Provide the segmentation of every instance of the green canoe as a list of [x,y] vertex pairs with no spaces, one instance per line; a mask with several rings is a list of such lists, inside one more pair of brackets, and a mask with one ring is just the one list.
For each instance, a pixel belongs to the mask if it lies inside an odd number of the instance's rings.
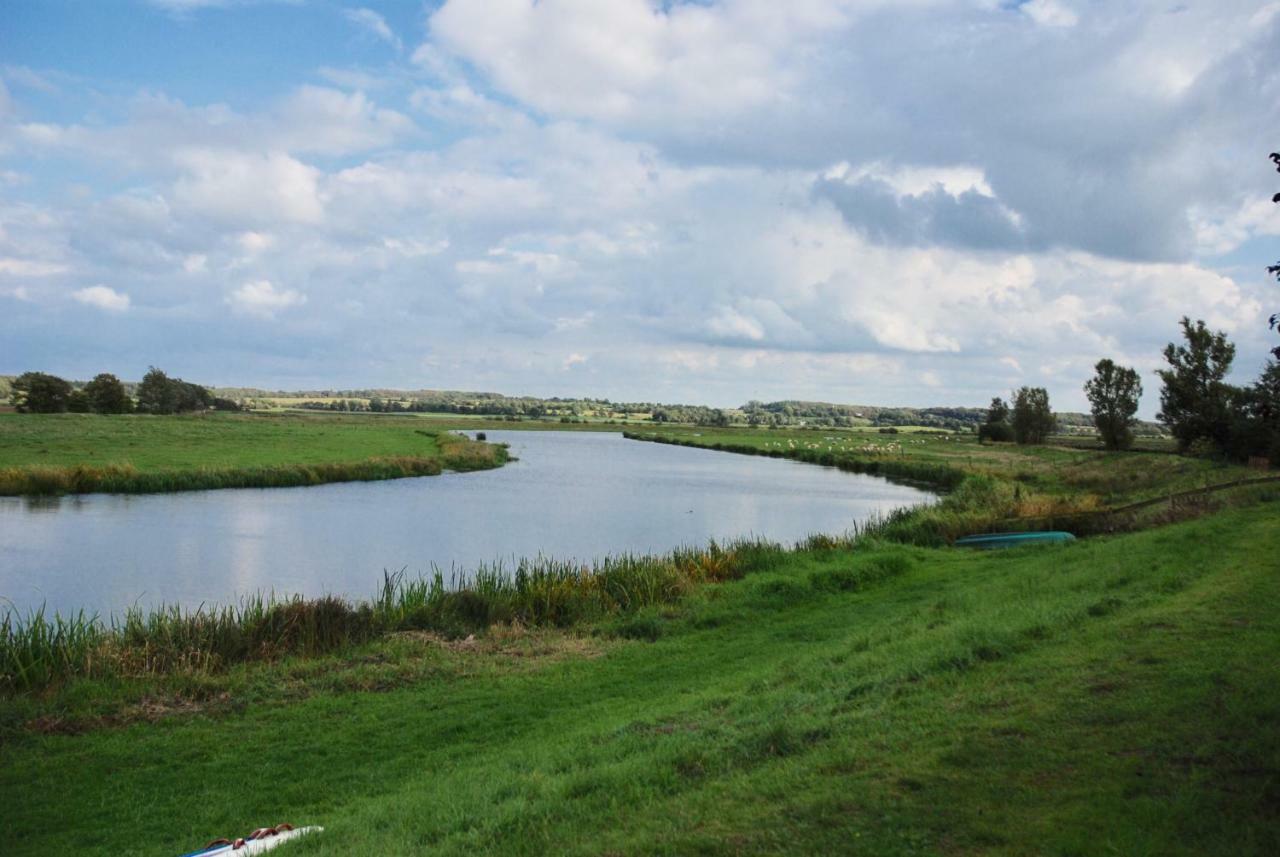
[[982,534],[966,536],[956,540],[953,545],[960,547],[970,547],[982,549],[993,549],[1015,547],[1034,544],[1061,543],[1076,540],[1073,534],[1062,531],[1042,531],[1038,532],[1013,532]]

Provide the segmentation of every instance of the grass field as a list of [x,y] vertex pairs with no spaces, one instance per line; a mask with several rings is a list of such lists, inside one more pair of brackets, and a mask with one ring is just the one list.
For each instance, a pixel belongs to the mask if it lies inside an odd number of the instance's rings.
[[[26,636],[5,624],[0,707],[0,841],[6,854],[171,854],[278,821],[326,826],[325,834],[288,849],[301,854],[847,854],[1271,855],[1280,836],[1280,634],[1277,490],[1269,486],[1142,521],[1143,530],[1047,548],[976,554],[939,546],[953,530],[988,525],[1004,516],[1099,508],[1236,479],[1250,472],[1204,460],[1056,447],[977,446],[970,438],[920,433],[723,430],[662,426],[647,438],[932,478],[950,487],[944,500],[847,538],[814,537],[793,551],[752,543],[583,569],[541,558],[515,577],[487,577],[459,590],[404,581],[367,606],[321,600],[247,606],[238,612],[138,616],[118,629],[73,625],[79,647],[57,641],[46,624]],[[395,455],[385,444],[443,442],[448,421],[393,417],[221,417],[145,424],[159,470],[185,463],[182,439],[206,432],[204,448],[235,456],[235,436],[300,455],[351,448],[343,437],[368,433],[371,455]],[[121,447],[127,420],[95,443],[79,417],[55,418],[62,445],[27,436],[25,444],[69,457]],[[63,669],[39,673],[52,652],[69,653]]]
[[1069,443],[1025,447],[1012,444],[978,444],[973,434],[920,432],[881,435],[877,430],[770,430],[746,428],[716,429],[678,426],[627,429],[628,436],[725,450],[808,460],[855,461],[903,464],[923,470],[943,468],[1019,486],[1022,514],[1032,514],[1036,504],[1057,500],[1085,508],[1098,505],[1113,505],[1258,475],[1242,466],[1217,461],[1143,451],[1110,453]]
[[44,696],[1,699],[0,830],[7,854],[175,854],[212,838],[282,821],[326,826],[325,834],[288,849],[303,854],[980,854],[1265,855],[1280,841],[1280,581],[1274,561],[1280,542],[1272,503],[1153,530],[1048,549],[986,554],[870,543],[855,551],[810,548],[734,582],[705,586],[681,602],[567,631],[496,628],[472,641],[405,634],[330,657],[245,666],[220,674],[76,683]]
[[438,473],[442,468],[466,470],[500,465],[506,457],[499,447],[469,442],[412,418],[329,415],[245,415],[223,414],[176,416],[21,415],[4,414],[0,416],[0,494],[55,493],[94,491],[152,491],[303,484]]

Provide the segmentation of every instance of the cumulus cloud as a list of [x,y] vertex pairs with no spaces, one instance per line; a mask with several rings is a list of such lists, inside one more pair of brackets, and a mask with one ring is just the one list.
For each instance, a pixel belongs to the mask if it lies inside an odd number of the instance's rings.
[[231,224],[316,223],[322,218],[324,207],[318,188],[320,174],[318,170],[282,152],[258,154],[202,149],[188,149],[176,154],[175,159],[182,172],[172,189],[175,203],[192,211]]
[[231,293],[227,298],[228,303],[237,311],[247,315],[257,316],[263,318],[273,318],[277,312],[305,304],[307,299],[302,293],[291,289],[277,289],[269,280],[259,280],[245,283]]
[[362,92],[346,93],[334,89],[309,85],[299,88],[282,105],[275,123],[279,128],[271,133],[276,144],[291,152],[315,152],[338,155],[384,147],[413,130],[413,123],[408,117],[396,111],[379,107]]
[[104,310],[112,312],[122,312],[128,309],[130,305],[130,296],[103,285],[96,285],[75,291],[71,296],[78,302]]
[[[32,297],[0,322],[0,363],[55,353],[32,332],[71,324],[63,297],[84,282],[127,282],[135,305],[163,309],[182,348],[234,380],[283,385],[307,372],[316,384],[402,384],[711,401],[796,397],[907,404],[982,403],[1015,383],[1044,383],[1065,406],[1081,406],[1081,379],[1104,354],[1151,370],[1184,313],[1231,331],[1248,372],[1266,352],[1264,238],[1280,233],[1280,207],[1267,203],[1265,151],[1250,155],[1280,103],[1280,24],[1257,3],[1229,0],[1171,14],[1163,7],[1113,8],[1064,0],[973,4],[955,0],[654,3],[643,0],[448,0],[431,13],[424,43],[373,71],[337,51],[308,79],[265,84],[257,97],[178,98],[159,82],[132,97],[98,99],[79,122],[36,101],[24,85],[0,125],[0,165],[28,178],[0,207],[0,288]],[[113,324],[80,330],[85,349],[128,353]],[[287,318],[267,344],[243,338],[244,318]],[[394,46],[387,21],[350,9],[351,23]],[[83,183],[71,191],[55,180],[66,163]],[[588,391],[554,386],[568,367]],[[334,16],[342,45],[355,43],[343,18]]]
[[500,88],[543,111],[624,122],[660,117],[729,115],[783,99],[798,81],[786,62],[787,54],[813,34],[838,26],[847,17],[846,4],[799,2],[782,4],[734,3],[711,7],[694,4],[654,4],[641,0],[542,0],[502,0],[497,4],[475,0],[451,0],[431,15],[431,46],[416,55],[423,65],[438,63],[440,49],[482,69]]

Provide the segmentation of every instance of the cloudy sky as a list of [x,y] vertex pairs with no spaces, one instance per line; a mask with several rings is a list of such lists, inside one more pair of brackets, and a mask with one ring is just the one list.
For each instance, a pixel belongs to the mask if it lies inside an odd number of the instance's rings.
[[1185,313],[1229,332],[1238,345],[1239,379],[1255,376],[1273,342],[1264,319],[1280,302],[1264,267],[1280,257],[1280,183],[1265,156],[1280,145],[1280,3],[1192,0],[1149,3],[1075,0],[730,0],[692,3],[621,0],[452,0],[443,3],[213,0],[85,2],[10,3],[0,24],[0,373],[39,369],[84,379],[101,370],[137,379],[150,363],[202,383],[290,388],[398,386],[731,404],[778,397],[905,405],[980,404],[1021,384],[1046,385],[1060,409],[1083,409],[1082,384],[1101,355],[1139,366],[1147,383],[1143,414],[1157,410],[1159,352]]

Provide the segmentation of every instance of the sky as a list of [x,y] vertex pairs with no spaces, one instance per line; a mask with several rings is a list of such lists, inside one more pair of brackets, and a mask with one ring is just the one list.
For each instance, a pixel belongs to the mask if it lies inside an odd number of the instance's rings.
[[720,405],[791,398],[867,404],[980,406],[1023,385],[1046,387],[1057,410],[1087,410],[1081,388],[1102,356],[1139,368],[1144,381],[1143,417],[1158,410],[1160,354],[1184,314],[1226,331],[1237,346],[1236,381],[1255,378],[1276,340],[1265,319],[1280,307],[1280,288],[1264,271],[1280,257],[1280,181],[1266,155],[1280,147],[1280,3],[1222,1],[952,0],[448,0],[438,3],[319,0],[67,0],[7,3],[0,17],[0,374],[39,369],[82,380],[102,371],[137,380],[151,364],[201,384],[293,389],[381,387],[453,389]]

